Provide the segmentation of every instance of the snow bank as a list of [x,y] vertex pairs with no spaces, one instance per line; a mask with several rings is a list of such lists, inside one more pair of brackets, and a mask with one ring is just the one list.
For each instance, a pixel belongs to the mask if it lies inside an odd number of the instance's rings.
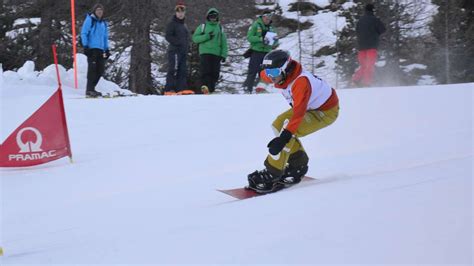
[[[37,86],[52,87],[56,88],[58,85],[56,70],[56,68],[54,64],[47,66],[43,71],[35,71],[35,63],[32,61],[28,61],[16,71],[7,71],[1,74],[1,79],[3,82],[2,89],[15,89],[19,87],[27,87],[33,84]],[[87,83],[87,71],[88,65],[86,56],[82,54],[77,54],[77,65],[78,89],[74,89],[74,68],[68,69],[61,65],[58,65],[59,72],[61,79],[63,89],[66,95],[71,94],[78,95],[84,95]],[[121,89],[117,84],[102,78],[96,88],[97,91],[104,93],[109,93],[113,94],[117,92],[125,94],[130,94],[132,93],[128,90]]]

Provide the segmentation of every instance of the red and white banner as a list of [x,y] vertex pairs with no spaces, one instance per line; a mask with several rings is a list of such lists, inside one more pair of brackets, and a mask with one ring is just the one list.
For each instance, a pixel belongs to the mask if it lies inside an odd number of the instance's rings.
[[61,87],[29,118],[14,131],[4,142],[0,147],[0,167],[21,167],[37,165],[59,159],[66,156],[72,157],[65,115]]

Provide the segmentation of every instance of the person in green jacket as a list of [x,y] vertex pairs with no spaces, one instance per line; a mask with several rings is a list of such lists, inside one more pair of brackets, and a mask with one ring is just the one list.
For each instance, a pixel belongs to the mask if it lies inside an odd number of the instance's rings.
[[272,17],[273,13],[270,11],[265,11],[252,25],[249,29],[247,35],[247,39],[250,43],[250,48],[251,52],[249,64],[247,77],[244,83],[244,88],[248,94],[252,93],[255,83],[256,77],[260,70],[260,66],[266,54],[271,51],[278,46],[278,40],[275,29],[272,26]]
[[219,11],[215,8],[210,8],[206,15],[206,22],[198,26],[194,32],[192,39],[193,42],[199,45],[200,65],[201,90],[203,94],[213,93],[220,74],[221,62],[225,62],[228,54],[228,47],[226,34],[225,34],[219,21]]

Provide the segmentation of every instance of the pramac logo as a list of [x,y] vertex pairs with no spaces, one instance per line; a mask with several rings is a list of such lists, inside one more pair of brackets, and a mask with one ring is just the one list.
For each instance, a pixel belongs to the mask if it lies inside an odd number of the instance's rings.
[[[28,127],[21,129],[18,133],[16,137],[17,144],[20,149],[18,154],[9,154],[9,161],[22,161],[35,160],[39,160],[56,156],[56,150],[52,150],[47,152],[44,152],[41,147],[43,142],[43,138],[41,133],[38,129],[32,127]],[[34,141],[30,139],[24,142],[22,138],[25,132],[32,132],[36,137]]]
[[[36,152],[40,152],[42,151],[41,147],[42,141],[42,136],[39,130],[35,128],[31,127],[27,127],[22,129],[18,132],[16,139],[18,145],[20,149],[20,153]],[[33,132],[36,136],[36,142],[27,141],[26,143],[23,143],[22,138],[22,136],[25,131],[29,131]]]

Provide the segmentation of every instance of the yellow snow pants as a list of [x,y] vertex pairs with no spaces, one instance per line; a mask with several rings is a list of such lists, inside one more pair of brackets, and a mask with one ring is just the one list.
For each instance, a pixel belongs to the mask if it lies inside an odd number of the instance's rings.
[[[268,171],[274,175],[282,175],[287,164],[296,167],[303,166],[308,164],[309,159],[303,147],[299,138],[313,133],[332,124],[337,119],[339,112],[339,105],[337,105],[332,108],[325,111],[311,110],[307,111],[302,121],[293,137],[286,145],[280,153],[274,156],[270,154],[267,157],[264,164]],[[277,117],[273,123],[272,127],[278,137],[281,131],[293,115],[293,109],[289,109]]]

